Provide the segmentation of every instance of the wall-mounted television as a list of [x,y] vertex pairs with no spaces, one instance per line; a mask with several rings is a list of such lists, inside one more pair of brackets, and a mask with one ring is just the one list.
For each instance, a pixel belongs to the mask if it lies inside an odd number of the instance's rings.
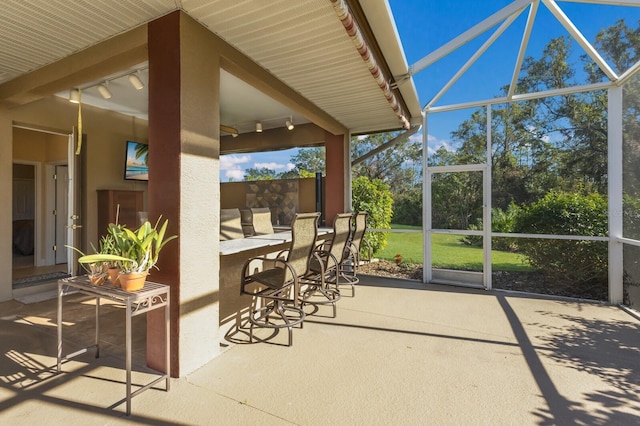
[[148,145],[133,141],[126,141],[126,152],[124,174],[124,179],[129,180],[148,181],[148,166],[147,161],[148,149]]

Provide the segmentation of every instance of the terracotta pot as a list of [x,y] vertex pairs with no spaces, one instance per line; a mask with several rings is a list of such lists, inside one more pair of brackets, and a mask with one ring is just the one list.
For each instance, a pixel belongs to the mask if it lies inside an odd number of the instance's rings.
[[120,286],[119,282],[119,278],[120,268],[116,267],[110,267],[107,271],[109,278],[110,282],[115,286]]
[[121,288],[125,291],[136,291],[142,289],[144,286],[148,272],[143,272],[141,273],[120,273],[118,278]]

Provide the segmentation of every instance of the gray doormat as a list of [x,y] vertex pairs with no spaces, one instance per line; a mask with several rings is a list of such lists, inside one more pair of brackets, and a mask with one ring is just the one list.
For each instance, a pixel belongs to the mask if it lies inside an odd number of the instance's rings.
[[39,275],[20,278],[12,281],[12,285],[13,289],[19,288],[26,287],[43,282],[48,281],[56,280],[66,278],[70,276],[69,274],[65,272],[58,271],[45,274]]

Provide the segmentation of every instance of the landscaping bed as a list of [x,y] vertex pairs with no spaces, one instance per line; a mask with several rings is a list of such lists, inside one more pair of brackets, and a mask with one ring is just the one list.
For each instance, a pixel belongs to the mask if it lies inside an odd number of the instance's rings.
[[[558,283],[550,283],[540,272],[504,271],[497,271],[492,274],[492,288],[524,292],[536,294],[543,294],[595,300],[606,300],[606,289],[599,291],[592,289],[584,292],[576,291],[575,286],[567,285],[558,285]],[[377,259],[369,263],[361,265],[358,269],[358,274],[371,275],[410,280],[422,281],[423,269],[422,265],[402,262],[398,264],[388,260]]]

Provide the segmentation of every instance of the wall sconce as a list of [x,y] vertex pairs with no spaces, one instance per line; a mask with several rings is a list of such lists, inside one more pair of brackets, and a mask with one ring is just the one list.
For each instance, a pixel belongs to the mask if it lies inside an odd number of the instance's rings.
[[141,90],[144,86],[143,82],[141,80],[137,74],[130,74],[128,78],[130,82],[136,90]]
[[74,88],[75,89],[71,89],[69,95],[69,101],[72,103],[80,104],[80,89]]
[[288,130],[292,130],[294,129],[294,125],[292,121],[292,117],[289,117],[289,120],[286,121],[286,126]]
[[108,81],[105,81],[105,82],[97,87],[98,90],[104,99],[109,99],[112,97],[112,93],[110,91],[108,87]]
[[256,132],[261,133],[263,130],[262,123],[260,122],[256,122]]

